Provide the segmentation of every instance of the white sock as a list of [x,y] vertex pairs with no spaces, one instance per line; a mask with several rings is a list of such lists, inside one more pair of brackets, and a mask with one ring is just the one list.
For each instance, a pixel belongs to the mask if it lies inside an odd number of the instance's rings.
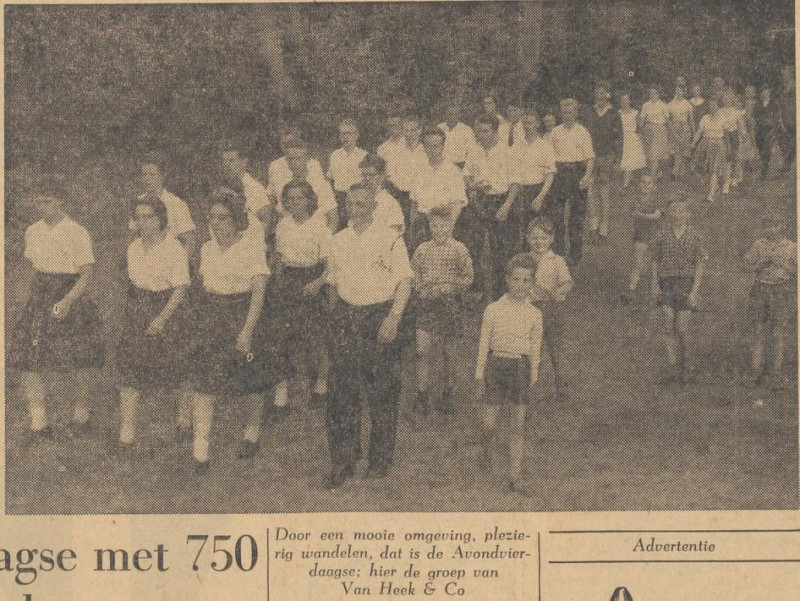
[[275,386],[274,401],[274,406],[279,407],[286,407],[288,404],[288,380],[284,380]]
[[194,459],[201,462],[208,461],[209,455],[209,441],[212,424],[215,397],[209,395],[195,392],[193,396],[193,431],[194,435],[193,444]]
[[140,397],[140,393],[135,389],[128,387],[123,387],[120,392],[120,407],[121,421],[119,439],[121,443],[130,444],[134,441],[136,429],[137,411]]
[[243,439],[248,442],[257,443],[259,439],[260,433],[260,428],[256,425],[248,424],[244,430]]
[[327,378],[320,378],[318,377],[315,381],[313,392],[316,394],[327,394],[328,390],[328,383]]
[[34,431],[39,431],[45,428],[48,424],[46,413],[45,396],[45,391],[41,376],[40,374],[33,372],[26,372],[22,374],[22,384],[23,394],[27,402],[31,423],[30,428]]

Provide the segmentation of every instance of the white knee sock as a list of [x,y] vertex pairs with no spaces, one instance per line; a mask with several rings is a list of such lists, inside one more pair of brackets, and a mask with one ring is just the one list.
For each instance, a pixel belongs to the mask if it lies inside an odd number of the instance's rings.
[[121,443],[130,444],[134,441],[136,429],[137,411],[140,397],[140,393],[135,389],[128,387],[123,387],[120,392],[120,409],[121,421],[119,439]]
[[194,458],[198,461],[208,461],[209,455],[209,441],[212,424],[215,398],[210,395],[195,392],[193,396],[192,406],[193,412],[193,434],[194,432],[193,446]]
[[44,429],[48,424],[45,401],[45,390],[40,373],[30,372],[26,372],[22,374],[22,390],[27,403],[31,422],[30,425],[31,430],[36,431]]
[[274,406],[279,407],[286,407],[288,404],[288,380],[283,380],[275,386],[274,401]]

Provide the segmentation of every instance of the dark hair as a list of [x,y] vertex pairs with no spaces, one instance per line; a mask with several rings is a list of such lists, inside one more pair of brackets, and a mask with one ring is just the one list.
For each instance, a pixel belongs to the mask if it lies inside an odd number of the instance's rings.
[[438,205],[433,207],[432,207],[428,213],[428,218],[440,218],[449,220],[452,216],[452,211],[449,205]]
[[166,229],[168,223],[167,210],[163,202],[157,196],[149,195],[144,196],[131,201],[130,212],[131,219],[135,218],[136,208],[139,206],[146,206],[150,207],[157,218],[162,231]]
[[616,588],[612,594],[610,601],[633,601],[633,597],[627,589],[626,587],[622,586]]
[[215,205],[221,205],[228,209],[232,217],[234,225],[237,231],[241,232],[247,229],[249,222],[245,207],[245,200],[242,194],[238,193],[232,189],[227,187],[216,187],[210,194],[208,205],[208,211]]
[[529,234],[535,229],[539,229],[551,236],[554,235],[555,227],[553,222],[550,218],[543,216],[537,216],[530,221],[527,227],[527,234]]
[[307,151],[307,146],[301,138],[295,136],[291,136],[287,141],[285,145],[285,151],[287,152],[292,149],[299,149]]
[[363,190],[367,192],[368,188],[365,182],[361,181],[355,183],[351,185],[348,191],[349,192],[359,191]]
[[149,164],[154,165],[159,171],[162,176],[166,176],[169,162],[166,153],[160,150],[153,150],[146,153],[142,159],[141,166]]
[[300,127],[294,124],[290,124],[282,128],[280,135],[280,137],[292,136],[297,138],[302,139],[302,132]]
[[499,120],[496,115],[491,115],[483,114],[476,118],[475,123],[476,128],[480,124],[484,125],[488,125],[492,130],[492,131],[497,132],[499,128]]
[[383,158],[376,154],[372,153],[368,153],[362,160],[359,164],[359,166],[361,169],[373,167],[377,172],[382,174],[386,172],[386,162]]
[[434,136],[439,137],[443,144],[446,140],[446,135],[440,128],[433,126],[429,126],[424,129],[421,134],[421,140],[427,137]]
[[506,265],[504,269],[504,276],[507,281],[515,269],[528,269],[533,276],[536,271],[536,263],[530,255],[522,254],[513,257]]
[[305,180],[293,179],[284,186],[281,196],[281,203],[285,208],[289,193],[293,189],[300,189],[307,201],[307,204],[309,215],[313,215],[318,210],[318,198],[312,186]]

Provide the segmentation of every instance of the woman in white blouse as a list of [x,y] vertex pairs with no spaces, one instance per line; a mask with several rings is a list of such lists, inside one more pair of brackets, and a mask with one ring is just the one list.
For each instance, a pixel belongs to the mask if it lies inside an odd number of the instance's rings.
[[276,352],[267,337],[263,317],[263,310],[267,278],[270,274],[266,261],[264,243],[259,239],[244,235],[248,225],[243,198],[230,189],[222,188],[212,192],[208,217],[212,238],[202,246],[199,272],[203,285],[203,294],[196,307],[195,341],[192,350],[193,371],[192,382],[195,392],[193,399],[194,471],[200,476],[209,470],[209,440],[215,403],[220,396],[242,396],[247,406],[248,417],[239,458],[251,458],[258,450],[265,393],[281,379]]
[[659,89],[652,85],[648,90],[649,100],[643,104],[639,116],[639,131],[641,132],[651,176],[654,180],[658,180],[660,163],[669,157],[669,145],[666,124],[669,117],[669,111],[667,105],[661,100]]
[[104,351],[101,336],[102,324],[98,310],[87,294],[95,263],[89,232],[67,216],[56,193],[37,194],[33,200],[42,218],[26,230],[24,256],[32,263],[35,273],[30,296],[20,315],[9,341],[8,363],[21,371],[21,388],[29,410],[31,432],[36,438],[53,439],[53,431],[47,417],[45,384],[41,373],[48,371],[70,372],[72,381],[68,389],[75,393],[75,401],[70,429],[75,437],[89,431],[91,385],[97,380],[98,370],[104,363]]
[[[120,347],[117,356],[121,381],[120,400],[121,423],[119,437],[119,450],[130,455],[135,436],[138,404],[142,390],[166,389],[175,392],[186,378],[181,356],[185,346],[186,327],[184,305],[187,290],[190,284],[187,253],[179,240],[168,233],[168,211],[158,196],[144,196],[133,203],[131,216],[140,235],[130,245],[127,252],[127,264],[130,283]],[[179,441],[187,440],[191,425],[191,398],[185,394],[174,394],[178,403],[177,436]]]
[[288,348],[295,362],[301,353],[307,356],[309,369],[315,376],[311,399],[313,408],[324,406],[328,392],[328,380],[330,362],[325,343],[325,315],[321,290],[325,280],[324,271],[332,237],[324,216],[317,209],[317,197],[311,185],[304,181],[292,180],[282,190],[282,202],[285,212],[278,224],[275,233],[275,245],[278,256],[278,284],[286,331],[289,335]]
[[674,97],[668,105],[669,113],[669,119],[668,123],[670,152],[674,158],[673,175],[676,179],[684,174],[687,162],[691,156],[692,144],[694,133],[694,113],[692,104],[686,98],[686,88],[679,84],[676,88]]

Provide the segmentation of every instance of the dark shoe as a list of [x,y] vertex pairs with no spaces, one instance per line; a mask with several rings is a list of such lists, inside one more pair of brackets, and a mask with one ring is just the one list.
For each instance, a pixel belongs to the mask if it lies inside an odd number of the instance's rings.
[[204,461],[199,461],[195,460],[193,467],[193,474],[197,476],[204,476],[209,472],[210,468],[210,463],[208,460]]
[[189,426],[185,426],[178,425],[176,428],[175,439],[177,444],[181,444],[186,443],[192,440],[193,436],[192,428]]
[[125,443],[121,441],[116,441],[113,447],[112,452],[114,456],[124,461],[128,461],[132,459],[134,454],[134,443]]
[[413,405],[413,413],[421,417],[425,417],[429,414],[428,391],[417,391],[417,395]]
[[316,393],[312,392],[311,399],[311,409],[317,409],[324,408],[327,403],[328,393]]
[[595,244],[599,246],[606,246],[608,242],[608,237],[605,235],[598,235],[596,239]]
[[667,385],[682,381],[682,374],[680,369],[675,365],[671,365],[666,368],[664,373],[659,380],[660,385]]
[[366,479],[382,479],[386,477],[388,473],[388,467],[370,466],[367,470],[364,477]]
[[284,422],[287,418],[290,412],[290,407],[288,406],[279,407],[274,405],[270,408],[267,420],[268,424],[278,424]]
[[90,420],[82,423],[72,421],[68,427],[68,436],[73,439],[80,438],[89,434],[92,432],[92,426]]
[[241,444],[240,448],[237,454],[237,458],[242,460],[247,459],[252,459],[257,453],[260,447],[259,443],[257,442],[247,440],[243,440]]
[[339,488],[349,479],[353,477],[354,471],[352,466],[349,466],[342,469],[332,471],[330,475],[325,480],[323,486],[326,490],[334,490]]
[[452,386],[446,386],[443,391],[442,396],[436,407],[436,411],[442,416],[450,418],[453,414],[452,402],[453,390]]
[[528,488],[520,481],[513,481],[509,479],[506,482],[504,488],[505,492],[509,494],[515,494],[527,498],[533,497],[532,491]]
[[54,433],[51,426],[48,425],[43,428],[39,430],[31,430],[31,434],[34,439],[39,440],[45,440],[50,441],[54,440]]
[[557,402],[562,404],[568,401],[569,397],[569,387],[567,381],[557,381],[555,385],[556,399]]
[[625,292],[627,293],[623,293],[620,297],[620,301],[623,306],[628,306],[630,305],[635,301],[631,292]]

